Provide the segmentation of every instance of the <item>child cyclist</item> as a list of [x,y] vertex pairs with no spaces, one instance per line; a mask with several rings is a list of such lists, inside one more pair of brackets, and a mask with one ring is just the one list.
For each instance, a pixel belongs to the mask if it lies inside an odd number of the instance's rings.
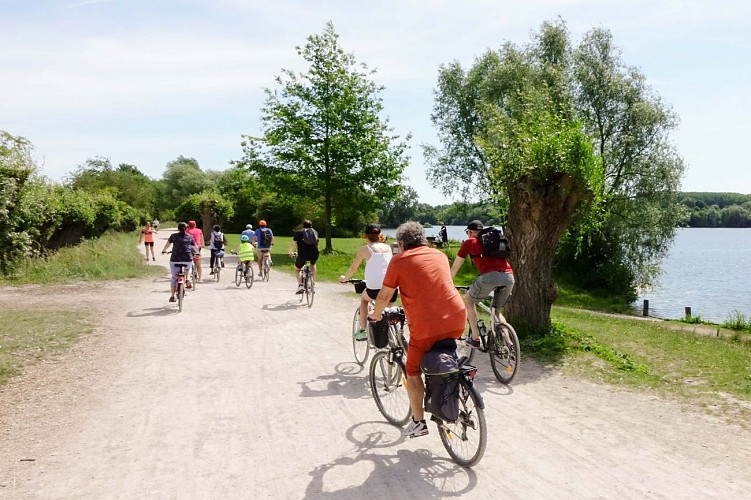
[[252,265],[254,258],[254,248],[250,242],[250,237],[246,234],[242,234],[240,238],[240,243],[236,250],[231,253],[237,254],[240,262],[244,267],[244,271],[250,266]]

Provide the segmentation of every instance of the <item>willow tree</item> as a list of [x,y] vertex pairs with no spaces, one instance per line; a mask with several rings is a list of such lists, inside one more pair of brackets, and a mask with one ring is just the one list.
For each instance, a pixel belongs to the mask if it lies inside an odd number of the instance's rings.
[[546,24],[530,46],[522,49],[508,43],[498,51],[490,51],[476,61],[468,74],[456,63],[441,68],[433,121],[438,128],[444,149],[424,148],[430,166],[429,173],[435,184],[449,191],[458,190],[492,198],[506,207],[508,220],[506,228],[514,250],[511,260],[518,283],[505,312],[513,322],[527,324],[533,330],[544,331],[550,326],[550,309],[558,294],[551,272],[558,242],[580,212],[588,210],[598,199],[603,179],[603,172],[593,153],[592,143],[573,109],[567,76],[569,37],[564,27]]
[[372,72],[364,65],[358,65],[353,55],[345,52],[340,46],[332,24],[328,22],[322,34],[309,36],[304,47],[297,47],[297,52],[310,65],[307,72],[298,74],[286,69],[277,78],[278,90],[266,90],[267,98],[262,111],[262,137],[246,136],[242,143],[245,157],[237,163],[256,173],[283,195],[293,197],[320,209],[320,213],[311,213],[308,218],[323,221],[327,252],[331,250],[331,229],[337,215],[344,216],[373,213],[382,201],[397,195],[407,159],[404,154],[406,147],[379,116],[383,108],[379,93],[383,90],[370,79]]

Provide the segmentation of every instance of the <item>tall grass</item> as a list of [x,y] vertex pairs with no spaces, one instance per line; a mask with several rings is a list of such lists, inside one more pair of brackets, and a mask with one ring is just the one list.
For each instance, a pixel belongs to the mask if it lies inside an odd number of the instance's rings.
[[12,276],[0,276],[0,285],[16,285],[38,283],[42,284],[131,278],[164,273],[163,268],[145,265],[145,261],[137,246],[138,236],[134,233],[108,233],[95,240],[87,240],[76,246],[64,248],[46,257],[24,260],[17,263]]

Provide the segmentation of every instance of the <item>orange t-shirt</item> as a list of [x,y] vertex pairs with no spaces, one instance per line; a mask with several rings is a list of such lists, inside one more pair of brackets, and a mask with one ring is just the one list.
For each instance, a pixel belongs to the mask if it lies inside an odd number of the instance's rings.
[[153,243],[154,241],[154,230],[150,228],[146,229],[143,229],[142,231],[144,238],[144,242],[147,243]]
[[467,319],[465,306],[452,281],[448,258],[441,251],[425,246],[421,246],[404,251],[394,256],[389,264],[382,285],[392,288],[399,288],[400,294],[409,326],[410,341],[437,338],[459,337],[464,330]]

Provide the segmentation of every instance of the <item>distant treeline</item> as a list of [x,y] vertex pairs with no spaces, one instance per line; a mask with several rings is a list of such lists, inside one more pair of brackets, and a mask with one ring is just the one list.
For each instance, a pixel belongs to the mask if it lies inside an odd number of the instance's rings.
[[751,195],[735,193],[689,192],[679,194],[679,202],[688,209],[688,217],[685,224],[689,227],[717,227],[740,228],[751,228]]

